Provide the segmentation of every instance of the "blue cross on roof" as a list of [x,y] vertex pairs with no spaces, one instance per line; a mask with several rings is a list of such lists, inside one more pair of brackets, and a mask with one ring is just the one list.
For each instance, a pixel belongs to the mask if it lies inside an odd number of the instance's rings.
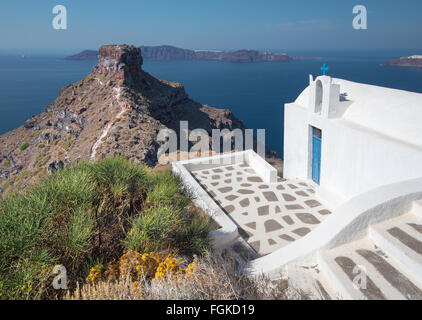
[[323,70],[323,75],[326,75],[326,71],[330,70],[329,69],[326,63],[325,62],[321,68],[322,72]]

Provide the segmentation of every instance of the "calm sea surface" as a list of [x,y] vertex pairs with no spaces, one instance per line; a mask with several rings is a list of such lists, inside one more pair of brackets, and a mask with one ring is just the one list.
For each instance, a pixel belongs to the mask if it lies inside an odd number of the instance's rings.
[[[422,69],[411,68],[383,67],[379,65],[393,58],[418,53],[410,51],[390,52],[287,52],[291,55],[302,55],[323,56],[324,60],[295,61],[288,63],[259,63],[245,64],[205,61],[145,61],[143,68],[153,75],[167,80],[181,82],[191,98],[201,103],[220,108],[228,108],[251,129],[266,129],[266,144],[282,156],[283,134],[283,103],[294,101],[301,91],[307,86],[309,74],[317,75],[321,74],[320,67],[324,61],[329,65],[328,75],[349,80],[418,92],[422,92]],[[96,61],[64,61],[62,56],[40,56],[0,55],[0,135],[22,124],[28,118],[43,111],[45,107],[54,101],[63,86],[79,80],[90,73]]]

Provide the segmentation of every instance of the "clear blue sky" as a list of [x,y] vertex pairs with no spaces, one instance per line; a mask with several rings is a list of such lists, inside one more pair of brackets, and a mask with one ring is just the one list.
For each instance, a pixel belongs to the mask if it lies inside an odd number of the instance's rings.
[[[287,50],[299,49],[354,49],[385,49],[422,48],[422,0],[416,0],[259,0],[122,0],[118,1],[94,0],[17,0],[9,1],[3,0],[0,5],[0,50],[19,49],[23,48],[69,50],[78,49],[97,49],[101,44],[124,43],[139,45],[155,45],[168,44],[186,48],[199,49],[234,49],[245,48]],[[352,28],[353,13],[351,8],[359,3],[365,5],[368,10],[368,31],[357,31]],[[68,12],[68,30],[64,31],[53,30],[51,23],[53,18],[52,9],[57,4],[66,5]]]

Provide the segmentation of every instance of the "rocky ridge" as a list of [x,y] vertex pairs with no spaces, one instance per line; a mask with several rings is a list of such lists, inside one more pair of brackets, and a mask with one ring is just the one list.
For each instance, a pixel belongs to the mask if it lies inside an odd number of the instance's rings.
[[[142,58],[150,60],[208,60],[234,62],[265,62],[278,61],[287,62],[293,59],[286,54],[265,52],[247,49],[227,51],[205,50],[194,50],[178,48],[173,46],[165,45],[160,46],[141,46],[142,54]],[[85,50],[80,53],[64,58],[67,60],[96,60],[97,58],[98,52],[90,50]]]

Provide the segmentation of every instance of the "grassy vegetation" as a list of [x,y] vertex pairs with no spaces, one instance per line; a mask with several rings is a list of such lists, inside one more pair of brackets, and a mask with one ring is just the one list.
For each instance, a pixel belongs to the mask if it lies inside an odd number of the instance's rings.
[[66,266],[71,288],[79,281],[84,281],[93,265],[118,259],[125,250],[131,249],[141,252],[173,250],[189,256],[202,253],[208,247],[207,234],[210,229],[210,221],[191,209],[190,200],[184,195],[179,193],[179,183],[168,171],[156,172],[130,162],[122,157],[116,156],[91,163],[85,162],[76,164],[54,174],[49,175],[22,194],[12,194],[0,202],[0,299],[20,299],[57,298],[58,291],[52,290],[51,283],[53,276],[50,272],[57,263]]
[[19,151],[23,151],[29,147],[29,143],[27,142],[26,142],[22,144],[19,149],[21,150]]

